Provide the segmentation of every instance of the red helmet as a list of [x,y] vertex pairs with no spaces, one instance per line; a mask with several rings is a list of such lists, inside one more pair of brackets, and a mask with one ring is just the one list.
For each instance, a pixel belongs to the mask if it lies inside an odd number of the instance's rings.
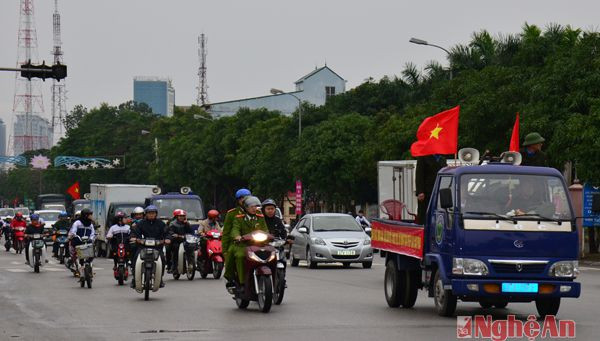
[[181,216],[185,216],[187,215],[185,211],[186,210],[181,209],[177,209],[173,211],[173,215],[174,217]]
[[209,210],[208,213],[208,218],[212,218],[213,219],[218,217],[219,216],[219,212],[218,211],[213,209],[214,210]]
[[117,211],[116,217],[119,218],[124,218],[126,216],[124,212],[119,211],[118,213]]
[[24,217],[23,216],[23,213],[21,212],[16,212],[15,217],[20,218]]

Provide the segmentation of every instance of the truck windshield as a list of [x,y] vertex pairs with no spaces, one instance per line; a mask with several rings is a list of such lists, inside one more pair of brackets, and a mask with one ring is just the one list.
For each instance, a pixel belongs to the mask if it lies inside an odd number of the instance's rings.
[[470,217],[498,216],[521,220],[571,220],[572,216],[564,183],[558,178],[553,176],[510,174],[463,174],[460,180],[460,191],[459,198],[461,213]]
[[54,222],[58,220],[58,218],[59,212],[40,212],[39,214],[40,218],[44,220],[45,221],[49,221]]
[[75,212],[83,210],[85,208],[91,208],[91,204],[89,203],[78,203],[73,206],[73,212]]
[[154,200],[152,204],[156,206],[159,210],[158,215],[161,218],[172,218],[173,211],[177,209],[181,209],[186,210],[188,219],[204,219],[204,213],[201,204],[200,200],[192,198],[188,199],[180,198],[166,198],[164,199],[158,199]]

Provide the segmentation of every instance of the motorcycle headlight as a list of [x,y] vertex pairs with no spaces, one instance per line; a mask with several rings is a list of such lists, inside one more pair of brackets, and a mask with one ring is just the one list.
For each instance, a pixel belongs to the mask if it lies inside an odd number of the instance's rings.
[[549,272],[549,276],[557,277],[570,278],[576,278],[579,273],[578,265],[578,261],[577,260],[573,261],[563,261],[555,262],[550,268]]
[[481,276],[488,275],[489,271],[487,265],[482,261],[476,259],[462,258],[453,258],[453,264],[452,273],[456,275],[468,275]]
[[321,245],[325,246],[326,244],[324,240],[322,238],[318,237],[313,237],[315,238],[312,238],[313,243],[317,245]]
[[267,234],[266,234],[262,232],[255,232],[253,235],[253,237],[254,241],[261,242],[262,242],[266,241],[268,237]]
[[371,240],[370,238],[366,238],[363,243],[363,245],[371,245]]

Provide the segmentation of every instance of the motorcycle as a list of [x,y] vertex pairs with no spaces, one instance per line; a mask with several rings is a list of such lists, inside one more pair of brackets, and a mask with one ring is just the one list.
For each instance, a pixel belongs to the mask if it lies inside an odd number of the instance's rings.
[[214,279],[220,279],[224,265],[224,259],[222,251],[221,234],[218,230],[210,230],[204,235],[205,245],[198,250],[197,261],[197,268],[202,278],[206,278],[210,272],[213,274]]
[[120,235],[119,242],[117,246],[115,254],[117,259],[117,264],[114,270],[114,276],[117,281],[119,285],[123,285],[127,279],[129,275],[129,254],[126,245],[128,237],[128,234],[122,233],[121,231]]
[[194,280],[196,270],[195,253],[198,248],[198,237],[194,235],[190,234],[185,234],[185,240],[179,244],[178,255],[178,262],[177,267],[173,273],[173,277],[177,280],[181,274],[185,274],[188,280]]
[[15,250],[17,254],[21,254],[25,246],[25,227],[18,226],[20,227],[14,227],[14,232],[13,247]]
[[159,251],[153,247],[162,245],[163,241],[158,241],[154,239],[145,239],[138,242],[143,245],[136,260],[135,271],[135,290],[139,293],[144,292],[144,298],[147,302],[149,299],[149,294],[150,290],[156,293],[159,289],[162,276],[162,262]]
[[93,273],[93,267],[92,263],[94,256],[94,250],[93,243],[88,236],[81,237],[77,236],[83,243],[75,247],[78,261],[83,268],[83,273],[80,272],[80,276],[79,281],[82,288],[87,284],[87,286],[90,290],[92,287]]
[[56,234],[57,236],[56,241],[59,245],[57,252],[57,257],[60,263],[60,264],[64,264],[65,260],[65,257],[67,257],[67,251],[68,235],[68,231],[64,230],[59,230]]
[[[284,239],[278,238],[269,244],[277,250],[277,268],[274,274],[273,279],[273,300],[276,305],[280,305],[282,303],[285,291],[287,287],[285,276],[286,276],[287,261],[286,254],[286,250],[285,246],[289,243]],[[288,236],[288,239],[293,240],[293,236]]]
[[248,307],[250,301],[257,301],[260,310],[265,313],[270,311],[273,301],[273,275],[276,271],[277,267],[277,250],[269,244],[273,240],[273,236],[262,231],[256,231],[242,236],[240,243],[246,244],[245,261],[246,280],[243,286],[237,283],[232,287],[228,288],[229,293],[233,295],[239,309],[244,309]]
[[29,254],[30,265],[34,270],[35,273],[39,273],[41,267],[45,264],[46,258],[46,245],[44,235],[45,234],[37,233],[32,236],[29,249],[26,251],[30,253]]

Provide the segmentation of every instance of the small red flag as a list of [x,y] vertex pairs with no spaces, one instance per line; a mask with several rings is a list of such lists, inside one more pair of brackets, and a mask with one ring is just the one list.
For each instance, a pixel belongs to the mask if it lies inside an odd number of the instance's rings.
[[415,157],[436,154],[454,154],[457,152],[458,138],[458,127],[460,106],[455,107],[427,118],[420,125],[417,132],[417,141],[412,144],[411,149],[411,155]]
[[516,119],[514,125],[511,138],[509,151],[515,152],[519,152],[520,148],[519,147],[519,113],[516,114]]
[[68,188],[67,193],[75,200],[80,199],[80,190],[79,183],[77,180],[75,183]]

